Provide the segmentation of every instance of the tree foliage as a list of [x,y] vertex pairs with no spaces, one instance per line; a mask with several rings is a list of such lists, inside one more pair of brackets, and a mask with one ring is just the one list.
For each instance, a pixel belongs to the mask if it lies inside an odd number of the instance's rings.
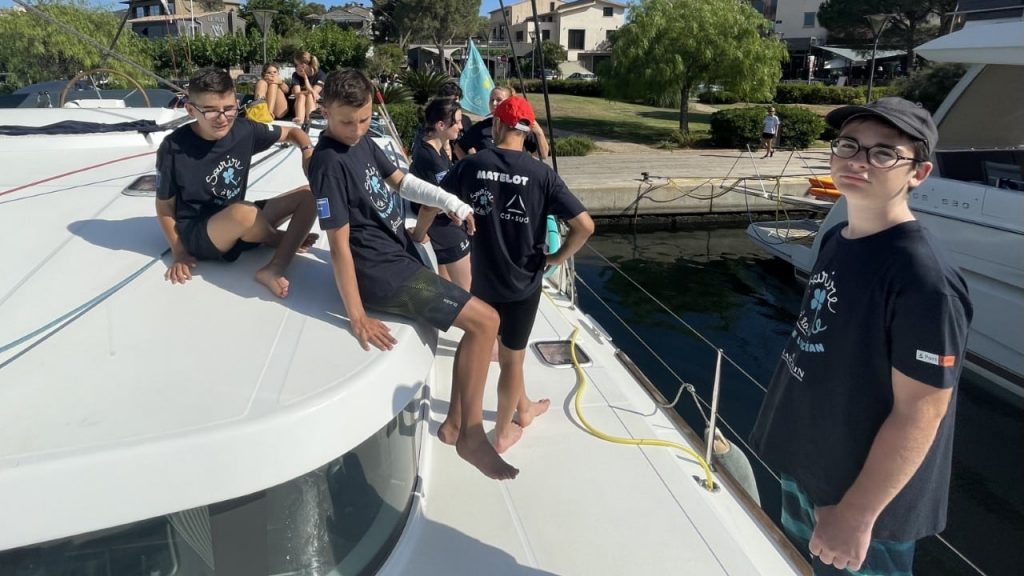
[[[27,12],[9,12],[0,17],[0,61],[13,79],[13,83],[22,86],[38,82],[71,77],[85,70],[102,66],[123,72],[144,85],[154,86],[155,80],[134,68],[113,58],[104,59],[100,50],[37,16]],[[38,4],[38,8],[65,24],[106,46],[113,40],[120,22],[118,17],[108,11],[90,6],[81,0]],[[118,53],[145,68],[152,68],[147,41],[129,30],[124,30],[114,48]]]
[[247,27],[259,30],[259,26],[253,13],[254,9],[261,9],[276,10],[271,26],[273,33],[283,37],[293,37],[301,35],[307,27],[304,21],[304,16],[315,13],[315,5],[323,9],[323,5],[317,4],[308,5],[302,0],[249,0],[240,8],[240,16],[247,21]]
[[373,47],[373,55],[368,59],[366,67],[367,73],[374,77],[397,74],[401,72],[407,60],[405,53],[398,44],[380,44]]
[[889,48],[897,48],[906,51],[905,69],[909,71],[914,67],[915,47],[940,35],[945,15],[955,9],[956,0],[827,0],[819,7],[818,20],[829,32],[831,44],[860,45],[870,49],[875,36],[865,15],[888,14],[893,16],[887,24],[879,41],[879,45]]
[[304,38],[301,48],[318,57],[322,70],[328,73],[341,67],[349,67],[364,68],[366,64],[366,55],[371,43],[367,38],[358,35],[355,31],[334,25],[325,25],[317,27]]
[[[557,70],[558,65],[566,61],[567,57],[567,50],[559,44],[553,41],[548,40],[544,40],[541,45],[541,49],[543,53],[543,61],[545,69],[550,69]],[[526,63],[526,69],[532,65],[529,58]],[[538,69],[540,66],[539,58],[536,63]],[[531,52],[531,58],[535,55]]]
[[[400,34],[411,40],[428,41],[435,47],[439,54],[443,54],[443,47],[457,38],[465,39],[477,32],[479,21],[480,0],[397,0],[392,17]],[[448,73],[448,61],[442,58],[442,69]]]
[[745,99],[756,101],[770,98],[781,75],[780,63],[786,60],[787,52],[783,42],[768,36],[773,25],[748,4],[731,0],[642,0],[631,8],[629,23],[620,29],[613,48],[613,65],[607,85],[611,95],[628,99],[643,99],[662,106],[679,104],[679,130],[688,132],[688,94],[699,84],[719,85]]
[[[262,63],[263,39],[258,31],[250,30],[247,36],[239,34],[216,37],[201,35],[194,38],[165,38],[155,39],[150,42],[150,49],[156,70],[159,74],[176,78],[187,78],[197,69],[208,66],[215,66],[227,69],[236,66],[246,67]],[[267,53],[269,61],[281,61],[278,57],[281,47],[281,38],[272,34],[267,37]]]

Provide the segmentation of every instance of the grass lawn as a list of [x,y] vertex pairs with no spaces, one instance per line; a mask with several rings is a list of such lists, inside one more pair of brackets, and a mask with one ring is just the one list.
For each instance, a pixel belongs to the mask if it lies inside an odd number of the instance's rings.
[[[670,132],[678,127],[678,110],[606,100],[602,98],[586,97],[562,94],[549,95],[554,128],[572,131],[598,139],[608,139],[652,146],[656,146],[669,139]],[[691,100],[689,128],[691,132],[709,132],[711,112],[696,112],[695,107],[707,108]],[[544,100],[541,94],[531,93],[527,96],[539,120],[546,129],[544,119]],[[798,105],[809,109],[823,116],[838,106],[818,105]],[[768,105],[739,103],[741,104],[715,105],[716,109]],[[827,146],[825,142],[815,142],[812,147]]]
[[[611,139],[653,146],[669,139],[671,131],[678,128],[678,110],[612,101],[598,98],[559,94],[551,94],[550,99],[554,128],[568,130],[600,139]],[[690,112],[690,131],[709,131],[710,113]],[[527,96],[539,120],[546,129],[546,124],[542,119],[544,115],[544,100],[541,94],[531,93]]]

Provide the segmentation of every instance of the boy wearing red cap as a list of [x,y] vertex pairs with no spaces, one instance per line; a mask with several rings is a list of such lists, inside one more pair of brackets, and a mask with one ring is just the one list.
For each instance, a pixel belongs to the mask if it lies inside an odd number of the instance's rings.
[[[493,125],[495,148],[481,150],[458,163],[441,182],[442,188],[458,195],[473,207],[477,231],[471,242],[472,294],[494,307],[501,318],[498,334],[500,372],[495,447],[500,455],[521,438],[523,428],[548,409],[549,400],[531,401],[525,391],[523,369],[526,347],[538,307],[545,267],[560,265],[581,248],[594,229],[593,220],[555,171],[523,151],[524,142],[535,122],[533,110],[524,98],[514,95],[495,107]],[[561,248],[553,254],[545,254],[547,214],[553,214],[568,221],[569,233]],[[455,413],[462,409],[460,399],[453,397],[451,411]],[[458,422],[450,416],[446,424]]]
[[753,447],[782,478],[782,524],[790,538],[811,555],[815,574],[911,575],[916,540],[944,529],[949,485],[957,383],[962,366],[972,309],[965,282],[928,232],[917,222],[908,205],[908,191],[923,183],[933,169],[929,158],[939,135],[929,112],[901,98],[883,98],[864,106],[847,106],[831,112],[825,119],[841,132],[832,143],[831,176],[848,203],[848,220],[825,233],[794,330],[773,376],[751,438]]

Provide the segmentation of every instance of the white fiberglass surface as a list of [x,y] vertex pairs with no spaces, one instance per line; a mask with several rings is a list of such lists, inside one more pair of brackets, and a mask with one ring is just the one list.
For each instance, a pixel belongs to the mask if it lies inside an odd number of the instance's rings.
[[[336,288],[324,237],[289,267],[290,296],[280,301],[252,279],[255,271],[271,257],[268,247],[247,252],[234,264],[201,262],[190,283],[177,287],[164,280],[167,246],[156,220],[153,197],[125,197],[119,191],[139,175],[153,173],[156,142],[132,136],[96,139],[94,147],[64,149],[64,138],[34,139],[30,147],[0,137],[0,229],[5,231],[0,253],[6,271],[0,278],[0,384],[0,507],[4,512],[0,549],[94,530],[235,497],[296,477],[353,447],[394,417],[419,389],[432,361],[433,332],[388,320],[400,344],[392,352],[364,352],[350,332]],[[304,184],[297,149],[266,152],[270,158],[251,170],[249,200],[265,198]],[[96,163],[140,155],[100,167]]]
[[[458,458],[453,449],[431,437],[421,504],[383,574],[425,573],[458,575],[487,574],[573,575],[672,574],[796,574],[770,542],[765,531],[739,505],[727,490],[708,495],[694,480],[702,471],[691,459],[671,450],[608,443],[587,434],[573,417],[574,371],[543,366],[531,350],[527,352],[526,381],[532,399],[551,398],[551,409],[526,429],[522,440],[503,455],[522,471],[514,481],[497,483],[486,479]],[[596,427],[614,435],[686,442],[614,357],[614,349],[582,330],[578,340],[595,362],[586,369],[588,383],[583,402],[586,418]],[[457,329],[440,336],[435,376],[438,384],[431,389],[432,429],[443,420],[449,396],[451,353],[459,337]],[[567,337],[581,316],[544,299],[530,341]],[[492,429],[496,406],[497,364],[490,365],[484,410],[485,428]]]

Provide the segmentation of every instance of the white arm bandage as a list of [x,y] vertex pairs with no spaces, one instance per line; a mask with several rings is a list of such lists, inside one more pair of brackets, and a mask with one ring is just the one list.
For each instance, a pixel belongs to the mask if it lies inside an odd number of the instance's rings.
[[441,188],[420,179],[412,174],[406,174],[401,181],[398,192],[402,197],[419,204],[439,208],[448,213],[454,212],[460,219],[464,219],[472,213],[473,209],[454,195],[447,192]]

